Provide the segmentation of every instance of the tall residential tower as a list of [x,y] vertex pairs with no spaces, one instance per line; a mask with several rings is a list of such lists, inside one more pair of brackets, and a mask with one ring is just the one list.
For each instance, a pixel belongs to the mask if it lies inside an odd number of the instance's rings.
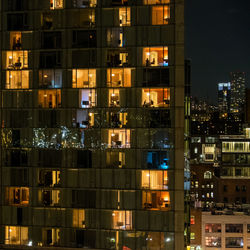
[[184,250],[184,0],[1,0],[1,111],[1,199],[0,220],[1,228],[0,241],[1,247],[23,248],[29,245],[31,249],[53,247],[58,249],[84,247],[89,249],[150,250],[160,249],[173,250]]

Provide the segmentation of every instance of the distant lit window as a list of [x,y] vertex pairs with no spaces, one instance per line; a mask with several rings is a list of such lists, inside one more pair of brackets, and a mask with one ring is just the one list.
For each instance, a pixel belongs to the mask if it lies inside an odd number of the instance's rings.
[[195,233],[193,232],[191,232],[190,237],[191,240],[195,240]]
[[28,243],[28,227],[12,226],[5,226],[5,242],[3,242],[7,245],[27,245]]
[[195,225],[195,216],[191,215],[190,219],[190,223],[191,225]]
[[62,9],[63,7],[63,0],[50,0],[50,9]]
[[208,171],[207,170],[204,174],[204,179],[212,179],[212,172]]
[[194,153],[197,154],[198,152],[198,148],[196,146],[194,149]]
[[169,23],[170,13],[170,7],[167,5],[163,6],[156,6],[152,7],[152,25],[162,25],[167,24]]

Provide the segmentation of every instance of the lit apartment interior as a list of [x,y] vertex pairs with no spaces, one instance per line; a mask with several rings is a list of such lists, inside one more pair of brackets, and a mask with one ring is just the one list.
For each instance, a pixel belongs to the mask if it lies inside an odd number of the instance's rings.
[[10,49],[13,50],[20,50],[22,47],[21,32],[10,32]]
[[29,88],[29,71],[27,70],[12,70],[10,71],[6,71],[6,89],[25,89]]
[[111,151],[107,151],[106,156],[106,165],[111,168],[121,168],[125,166],[125,152]]
[[114,148],[130,148],[130,130],[128,129],[112,129],[108,130],[108,143],[109,147]]
[[50,0],[50,9],[62,9],[63,7],[63,0]]
[[79,107],[82,108],[88,108],[95,107],[96,105],[96,90],[94,89],[82,89],[80,90],[79,91]]
[[157,210],[169,210],[170,208],[170,196],[169,192],[155,191],[143,191],[142,194],[142,206],[144,209]]
[[119,107],[120,105],[120,90],[118,89],[109,89],[109,106],[112,107]]
[[121,28],[108,28],[107,31],[107,45],[111,47],[123,47],[124,45],[123,29]]
[[7,204],[16,206],[14,205],[20,206],[18,205],[25,206],[29,204],[29,188],[25,187],[6,187],[6,193],[5,195]]
[[55,206],[59,205],[60,199],[60,190],[43,189],[38,191],[38,196],[41,204],[43,204],[45,206]]
[[110,68],[112,69],[107,69],[107,86],[110,87],[131,87],[131,68]]
[[130,230],[132,229],[132,211],[121,211],[115,210],[112,212],[113,222],[113,229]]
[[46,69],[42,70],[39,70],[39,87],[44,88],[61,88],[62,86],[62,70],[58,69],[59,70],[51,69]]
[[127,51],[123,50],[118,50],[112,49],[114,50],[108,50],[107,57],[107,65],[110,67],[118,67],[123,66],[127,67],[129,64],[129,53]]
[[73,214],[72,216],[73,220],[72,218],[73,227],[80,228],[85,228],[85,210],[83,209],[73,209]]
[[3,52],[3,56],[6,57],[5,62],[4,68],[7,69],[21,69],[28,68],[28,51],[24,51],[20,50],[16,51],[12,50],[14,51],[9,51]]
[[162,25],[167,24],[169,23],[170,13],[170,8],[167,4],[167,6],[153,6],[152,9],[152,25]]
[[8,245],[27,245],[28,243],[28,227],[12,226],[5,226],[5,244]]
[[151,5],[162,4],[166,4],[170,3],[170,0],[144,0],[144,5]]
[[90,128],[94,126],[94,113],[87,110],[85,110],[79,109],[75,111],[77,112],[73,114],[73,127],[82,128]]
[[40,186],[53,187],[60,185],[60,171],[58,170],[46,170],[44,169],[39,171],[39,180],[38,182]]
[[131,24],[131,18],[130,7],[121,7],[123,8],[119,8],[119,16],[120,26],[130,26]]
[[96,70],[94,69],[73,69],[72,72],[72,87],[75,88],[92,88],[96,87]]
[[76,8],[80,8],[93,7],[91,8],[96,7],[97,3],[97,0],[72,0],[73,2],[73,6]]
[[165,107],[165,108],[170,106],[170,89],[168,88],[156,88],[154,89],[142,89],[142,106],[145,107]]
[[169,159],[168,152],[166,151],[148,151],[150,152],[146,152],[146,164],[148,169],[160,169],[165,170],[169,168]]
[[168,189],[168,173],[167,171],[151,170],[145,170],[141,171],[141,184],[142,188],[152,189],[152,190],[156,189],[161,190]]
[[143,65],[148,67],[151,66],[168,66],[168,47],[146,47],[148,48],[143,48]]
[[128,113],[126,112],[108,112],[106,113],[107,121],[109,121],[109,125],[113,128],[122,128],[126,127],[127,123],[127,117]]
[[42,242],[41,246],[55,246],[59,245],[60,237],[60,229],[58,228],[43,228],[42,234],[42,238],[43,244]]
[[56,108],[61,106],[61,90],[57,90],[59,89],[55,90],[39,90],[38,93],[38,103],[39,107],[44,108]]

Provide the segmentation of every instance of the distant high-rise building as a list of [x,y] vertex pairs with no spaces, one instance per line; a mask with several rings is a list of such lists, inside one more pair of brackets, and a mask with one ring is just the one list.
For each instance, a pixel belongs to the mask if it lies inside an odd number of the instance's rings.
[[225,82],[227,83],[218,83],[218,106],[220,114],[220,117],[227,117],[230,112],[231,102],[231,83],[229,82]]
[[246,77],[245,72],[231,72],[230,76],[231,80],[231,96],[230,109],[230,113],[232,113],[235,119],[236,120],[241,121],[243,116],[244,109],[245,103],[245,89]]

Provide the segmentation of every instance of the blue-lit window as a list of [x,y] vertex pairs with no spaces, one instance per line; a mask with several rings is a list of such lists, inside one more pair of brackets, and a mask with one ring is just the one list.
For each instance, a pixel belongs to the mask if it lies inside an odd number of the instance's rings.
[[165,170],[169,168],[169,159],[168,152],[164,151],[149,151],[151,152],[147,152],[146,156],[147,168],[150,169],[161,169]]

